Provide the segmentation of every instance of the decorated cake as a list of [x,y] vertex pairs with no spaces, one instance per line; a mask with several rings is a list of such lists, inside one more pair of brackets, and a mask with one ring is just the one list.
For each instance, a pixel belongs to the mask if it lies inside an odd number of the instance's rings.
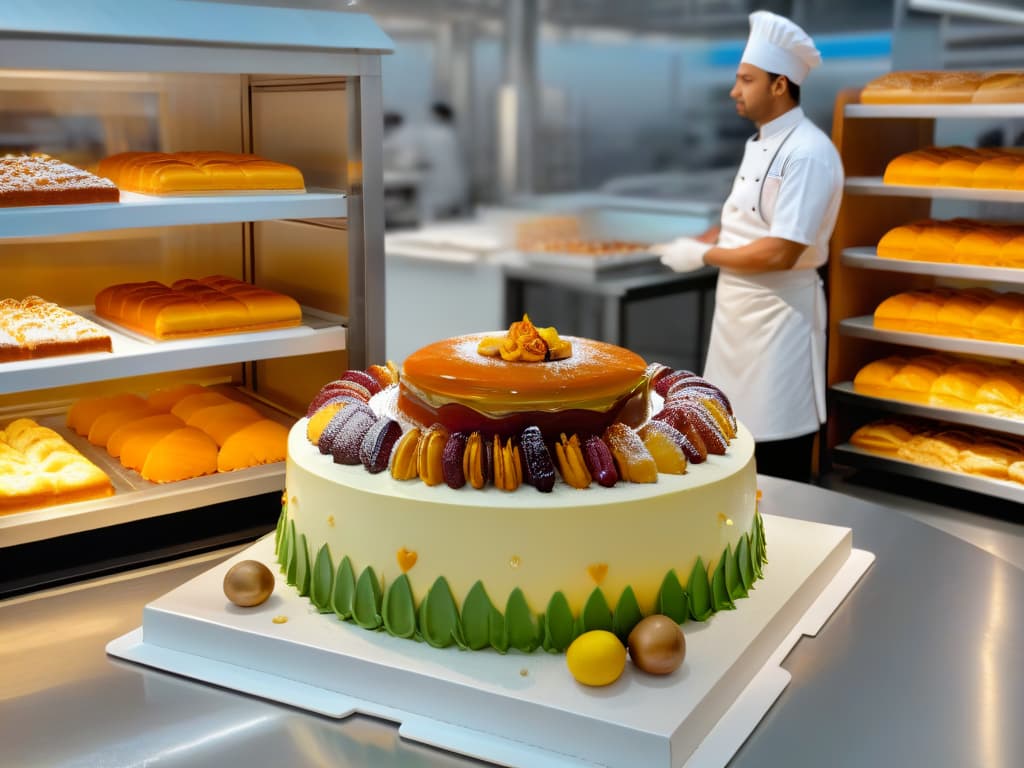
[[421,640],[438,647],[563,652],[583,633],[606,629],[624,641],[643,618],[658,613],[679,622],[708,619],[715,611],[733,608],[761,576],[765,555],[764,531],[758,514],[753,438],[735,418],[726,394],[696,374],[649,363],[626,349],[535,327],[526,317],[503,335],[476,334],[437,342],[410,355],[399,372],[392,364],[350,372],[323,387],[288,437],[285,501],[276,534],[276,555],[289,583],[323,612],[368,629]]

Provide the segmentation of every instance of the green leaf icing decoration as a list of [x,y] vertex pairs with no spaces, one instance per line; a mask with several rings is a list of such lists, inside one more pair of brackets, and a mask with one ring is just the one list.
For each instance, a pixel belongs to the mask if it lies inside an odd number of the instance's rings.
[[466,644],[471,650],[481,650],[491,644],[491,628],[492,616],[496,611],[481,582],[477,581],[473,584],[463,604],[461,618],[462,627]]
[[281,513],[280,513],[275,530],[275,555],[280,559],[281,546],[281,542],[283,535],[283,531],[287,524],[287,509],[286,505],[282,503]]
[[755,516],[760,536],[761,548],[760,555],[762,562],[767,562],[767,542],[763,524],[763,519],[758,512]]
[[625,644],[631,631],[641,620],[643,616],[634,592],[631,587],[627,586],[620,597],[613,612],[613,631]]
[[332,612],[331,597],[335,572],[333,564],[327,544],[321,546],[314,563],[310,586],[310,600],[323,613]]
[[583,631],[600,630],[613,631],[612,613],[607,601],[599,587],[595,587],[585,602],[580,618],[582,623]]
[[574,617],[567,600],[562,592],[558,591],[550,598],[545,616],[544,635],[542,645],[545,651],[559,653],[564,652],[576,637]]
[[690,617],[697,621],[706,621],[714,611],[711,596],[711,587],[706,568],[699,556],[693,567],[688,581],[687,590],[689,601],[689,611]]
[[752,587],[755,579],[751,553],[750,543],[748,534],[744,534],[740,539],[737,550],[736,555],[737,562],[742,583],[745,590],[749,591]]
[[735,606],[730,596],[726,585],[725,574],[725,562],[728,551],[728,545],[719,560],[711,580],[712,605],[715,611],[726,610],[733,610]]
[[530,609],[521,590],[517,587],[509,596],[506,607],[505,618],[505,628],[509,646],[526,653],[530,653],[540,646],[540,633],[536,618]]
[[282,571],[285,575],[288,584],[293,586],[296,584],[295,575],[295,545],[296,537],[294,521],[289,521],[285,531],[285,539],[282,545],[282,550],[284,557],[282,563],[283,566]]
[[380,584],[372,567],[368,566],[361,573],[356,584],[353,608],[353,618],[358,625],[368,629],[379,629],[384,621],[380,613],[382,604],[382,592]]
[[295,546],[296,563],[295,572],[296,578],[295,585],[298,590],[300,596],[308,596],[310,588],[310,568],[308,546],[305,534],[300,534]]
[[509,639],[509,634],[507,630],[505,618],[495,606],[491,612],[490,623],[490,644],[494,649],[500,653],[505,654],[508,650],[510,646]]
[[742,582],[737,561],[731,547],[727,545],[725,563],[725,578],[726,588],[731,600],[739,599],[747,596],[747,592]]
[[755,576],[759,579],[763,577],[762,567],[763,559],[762,555],[763,551],[763,542],[761,538],[759,527],[755,518],[750,534],[751,538],[751,558]]
[[434,583],[419,607],[419,629],[425,641],[433,647],[442,648],[450,646],[462,633],[458,629],[460,620],[457,606],[448,583],[442,575]]
[[352,619],[355,591],[355,578],[350,559],[345,555],[337,571],[332,596],[332,607],[336,615],[343,620],[348,620]]
[[416,619],[416,609],[411,586],[407,575],[403,573],[393,582],[384,594],[382,605],[382,613],[384,628],[393,636],[405,638],[411,638],[415,636],[417,628]]
[[679,580],[674,569],[668,572],[663,580],[656,599],[656,611],[671,618],[677,623],[681,624],[685,622],[689,613],[689,602],[688,597]]

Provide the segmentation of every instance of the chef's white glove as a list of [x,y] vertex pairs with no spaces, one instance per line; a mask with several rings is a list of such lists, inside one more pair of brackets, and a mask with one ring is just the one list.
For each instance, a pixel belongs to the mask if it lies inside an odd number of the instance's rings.
[[705,267],[704,256],[714,246],[710,243],[706,243],[690,237],[682,237],[668,243],[652,246],[651,251],[659,256],[661,262],[676,272],[690,272]]

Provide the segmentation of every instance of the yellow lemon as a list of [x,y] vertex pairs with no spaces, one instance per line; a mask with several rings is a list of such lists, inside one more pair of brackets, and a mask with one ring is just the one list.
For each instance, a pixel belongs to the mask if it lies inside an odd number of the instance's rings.
[[613,633],[603,630],[594,630],[585,633],[576,638],[569,647],[566,654],[566,659],[569,670],[578,682],[591,686],[602,686],[610,684],[619,678],[625,668],[626,648]]

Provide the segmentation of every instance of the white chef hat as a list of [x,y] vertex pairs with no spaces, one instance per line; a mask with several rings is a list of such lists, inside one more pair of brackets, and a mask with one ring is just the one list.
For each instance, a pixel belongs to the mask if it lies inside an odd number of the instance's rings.
[[750,35],[740,63],[749,63],[768,72],[785,75],[789,80],[798,85],[802,84],[809,71],[821,63],[821,56],[812,39],[803,29],[788,19],[767,11],[755,11],[749,15]]

